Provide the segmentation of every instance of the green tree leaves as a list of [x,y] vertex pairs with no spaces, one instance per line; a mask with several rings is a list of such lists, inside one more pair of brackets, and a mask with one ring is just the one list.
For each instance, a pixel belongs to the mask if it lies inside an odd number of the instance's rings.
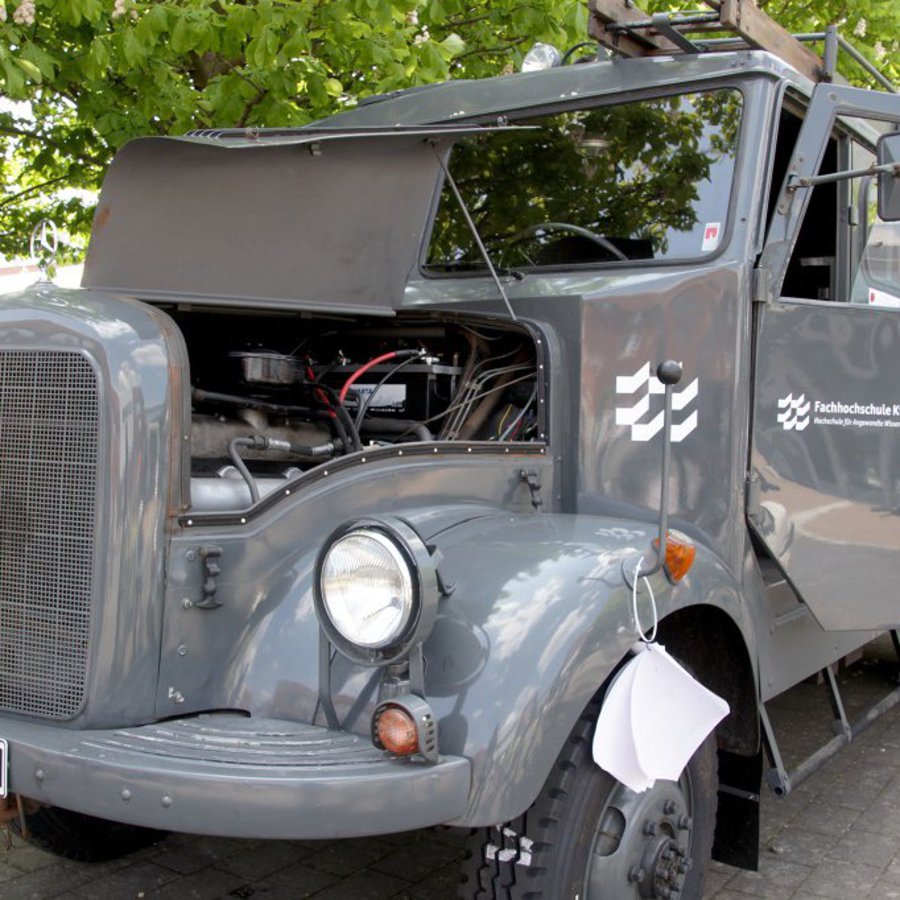
[[[32,223],[49,213],[83,246],[94,200],[90,193],[96,191],[113,152],[127,140],[140,135],[179,133],[198,127],[301,125],[346,107],[364,96],[453,77],[481,78],[515,68],[528,48],[539,39],[565,48],[585,39],[587,14],[583,0],[234,0],[0,0],[0,96],[21,103],[0,105],[0,253],[10,256],[24,253]],[[840,18],[847,34],[856,29],[873,60],[879,53],[896,68],[900,5],[879,0],[818,0],[798,8],[784,0],[769,0],[769,11],[790,26],[807,30]]]
[[0,96],[25,103],[0,106],[0,176],[3,180],[0,214],[0,253],[12,256],[24,253],[31,226],[42,215],[51,214],[83,246],[94,197],[72,189],[95,192],[113,152],[130,138],[149,133],[180,133],[195,127],[297,125],[323,117],[367,95],[457,75],[476,77],[495,74],[538,39],[580,40],[574,30],[579,8],[578,0],[487,3],[428,2],[424,0],[247,0],[230,4],[219,0],[0,0]]

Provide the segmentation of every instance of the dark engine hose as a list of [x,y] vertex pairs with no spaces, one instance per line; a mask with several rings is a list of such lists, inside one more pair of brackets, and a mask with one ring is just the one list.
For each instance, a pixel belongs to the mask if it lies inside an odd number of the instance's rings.
[[296,455],[315,459],[325,457],[329,458],[333,457],[339,448],[339,442],[334,441],[330,441],[321,445],[303,445],[289,444],[289,452]]
[[228,452],[233,464],[243,478],[249,489],[252,504],[257,503],[260,498],[256,483],[244,461],[239,454],[238,447],[245,447],[256,450],[277,450],[290,453],[310,459],[331,458],[344,447],[340,440],[330,441],[320,445],[304,445],[294,444],[278,439],[267,438],[260,435],[234,438],[229,444]]
[[333,421],[341,423],[336,429],[348,452],[362,450],[362,443],[359,436],[359,432],[343,403],[339,400],[336,392],[322,382],[316,382],[316,387],[321,390],[330,401],[332,405],[325,408],[330,412],[333,412],[337,418]]
[[228,452],[233,464],[243,478],[249,489],[252,504],[256,504],[259,500],[259,493],[256,483],[238,451],[238,447],[246,447],[254,449],[265,449],[268,443],[266,439],[260,436],[251,437],[236,437],[229,444]]
[[368,417],[361,424],[361,431],[369,433],[398,434],[412,434],[420,441],[429,442],[434,440],[432,432],[423,424],[418,421]]

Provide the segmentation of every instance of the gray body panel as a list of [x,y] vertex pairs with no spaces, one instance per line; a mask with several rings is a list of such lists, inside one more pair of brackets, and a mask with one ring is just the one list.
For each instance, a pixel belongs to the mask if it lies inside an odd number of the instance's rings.
[[[891,628],[900,624],[895,586],[900,570],[896,466],[900,450],[900,397],[895,346],[900,335],[898,311],[851,304],[839,282],[835,302],[804,301],[779,296],[813,191],[790,189],[787,180],[779,192],[759,266],[763,290],[757,328],[752,466],[761,487],[759,504],[750,510],[752,524],[794,589],[826,631]],[[787,172],[795,178],[817,175],[838,116],[856,116],[875,122],[900,122],[900,99],[894,95],[844,87],[816,87]],[[864,572],[865,594],[859,597],[860,579]],[[838,274],[843,261],[838,247]]]
[[[276,718],[312,721],[318,704],[318,625],[312,597],[313,568],[324,536],[350,518],[381,514],[399,515],[414,524],[425,539],[455,523],[506,509],[521,512],[530,508],[528,492],[519,474],[523,466],[535,467],[549,481],[551,476],[545,460],[527,456],[474,461],[462,452],[437,461],[432,454],[399,460],[394,456],[357,465],[349,473],[317,479],[305,490],[295,484],[291,496],[243,525],[216,528],[204,526],[202,516],[190,519],[194,523],[173,541],[165,608],[156,714],[168,716],[209,709],[239,709]],[[216,598],[223,605],[209,612],[184,603],[202,599],[203,572],[199,560],[199,549],[212,543],[222,548]],[[337,674],[336,707],[344,716],[355,703],[361,677],[367,683],[379,670],[352,670],[343,675],[355,682],[343,689]],[[366,734],[370,722],[358,711],[347,726]],[[336,661],[338,674],[344,666],[343,657]]]
[[463,809],[469,786],[469,761],[447,757],[438,764],[412,766],[384,758],[367,739],[292,722],[221,715],[128,729],[72,732],[21,722],[5,723],[4,735],[14,748],[10,773],[15,789],[35,799],[104,818],[161,829],[252,838],[315,838],[359,836],[383,833],[385,817],[414,829],[452,818]]
[[[896,627],[900,622],[895,586],[900,575],[900,532],[896,517],[900,442],[900,397],[900,357],[897,353],[900,320],[897,311],[799,301],[774,304],[763,311],[760,324],[759,348],[766,365],[760,365],[755,422],[753,467],[762,474],[761,502],[770,515],[757,517],[758,529],[771,545],[784,572],[827,631]],[[796,429],[779,422],[779,398],[804,396],[811,407]],[[775,532],[791,534],[785,543],[774,538]],[[860,596],[860,578],[864,578],[865,592]]]
[[627,99],[639,92],[650,89],[665,92],[688,90],[694,85],[750,74],[762,75],[799,84],[808,83],[794,70],[770,54],[759,52],[738,52],[677,58],[662,57],[587,63],[528,73],[520,73],[475,81],[458,80],[436,87],[388,95],[380,102],[367,102],[353,110],[330,117],[327,121],[329,127],[352,130],[364,126],[404,125],[488,119],[493,115],[524,114],[549,107],[590,102],[605,98]]
[[[78,350],[90,358],[98,371],[103,409],[99,491],[95,529],[95,581],[88,638],[90,644],[85,703],[77,718],[77,726],[127,725],[148,720],[154,705],[163,612],[157,600],[163,588],[167,553],[167,518],[174,515],[180,502],[184,423],[179,374],[186,370],[186,356],[180,334],[164,314],[143,304],[85,292],[63,290],[45,284],[23,294],[4,297],[0,303],[0,349]],[[7,506],[4,526],[21,529],[26,535],[39,524],[13,521]]]
[[439,130],[429,141],[422,134],[366,136],[340,139],[321,135],[303,140],[250,143],[236,148],[209,141],[144,138],[131,142],[117,155],[104,184],[85,265],[84,287],[213,301],[254,299],[272,306],[321,309],[323,305],[345,311],[389,313],[398,300],[416,258],[440,167],[439,156],[446,153]]
[[765,702],[807,678],[818,674],[837,659],[849,655],[877,636],[875,631],[826,631],[817,620],[809,606],[801,602],[784,579],[776,577],[766,589],[766,608],[770,615],[768,629],[759,642],[760,699]]

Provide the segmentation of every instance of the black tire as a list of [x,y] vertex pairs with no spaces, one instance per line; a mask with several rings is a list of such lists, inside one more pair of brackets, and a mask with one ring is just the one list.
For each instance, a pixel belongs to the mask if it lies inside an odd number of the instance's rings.
[[582,716],[560,754],[537,800],[527,812],[506,825],[476,830],[469,839],[469,856],[464,865],[460,896],[466,900],[628,900],[671,897],[680,900],[699,900],[702,896],[703,882],[714,836],[717,787],[717,767],[714,735],[710,735],[692,757],[678,782],[658,782],[649,791],[635,795],[594,763],[591,743],[600,703],[592,703]]
[[26,816],[26,832],[24,836],[15,818],[13,822],[14,830],[28,842],[60,857],[81,862],[103,862],[124,856],[157,842],[164,837],[165,832],[107,820],[55,807],[42,806],[37,811]]

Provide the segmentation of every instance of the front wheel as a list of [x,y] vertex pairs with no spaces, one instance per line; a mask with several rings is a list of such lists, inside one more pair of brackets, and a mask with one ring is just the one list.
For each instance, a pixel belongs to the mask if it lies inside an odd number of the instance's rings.
[[635,900],[639,898],[673,898],[700,900],[705,868],[711,850],[715,825],[717,770],[714,734],[709,736],[689,761],[678,781],[659,781],[644,793],[634,793],[595,764],[590,743],[600,704],[590,704],[570,736],[534,805],[522,816],[507,825],[476,831],[470,839],[460,896],[466,900]]

